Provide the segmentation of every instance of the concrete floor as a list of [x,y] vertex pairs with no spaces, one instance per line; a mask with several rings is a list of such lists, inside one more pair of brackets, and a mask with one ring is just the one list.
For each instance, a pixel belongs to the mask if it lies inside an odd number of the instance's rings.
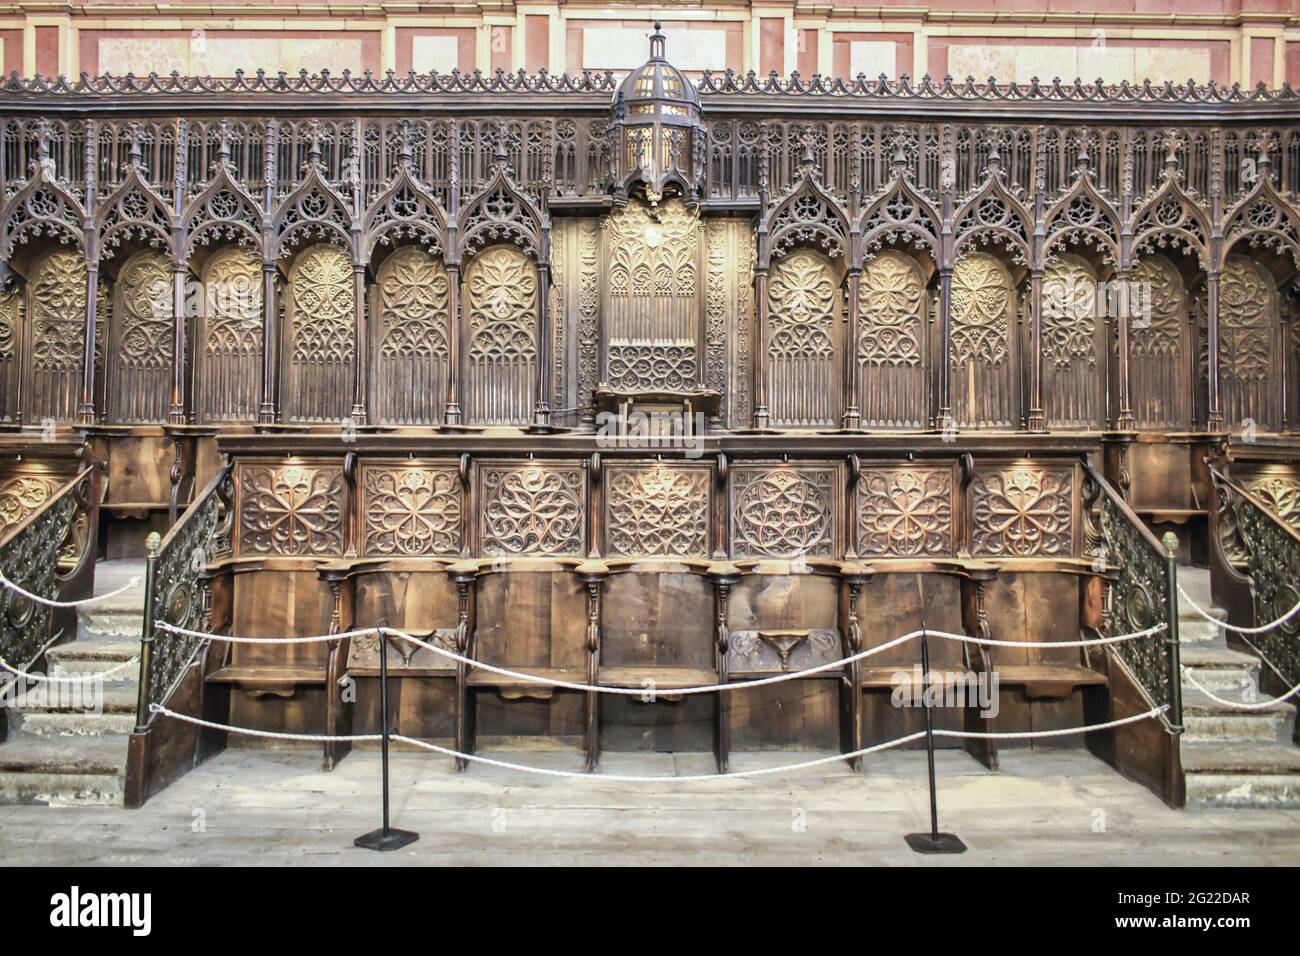
[[[392,757],[393,825],[420,832],[418,843],[385,856],[352,848],[352,839],[379,825],[379,754],[355,751],[332,773],[321,773],[317,752],[233,749],[208,762],[139,809],[0,807],[0,859],[9,864],[117,865],[270,864],[348,865],[605,864],[650,865],[730,864],[1111,865],[1271,865],[1300,863],[1300,811],[1212,810],[1174,811],[1085,752],[1003,752],[1003,771],[990,774],[961,752],[941,752],[938,758],[940,827],[956,832],[970,847],[961,857],[920,857],[905,847],[903,834],[929,828],[924,752],[875,754],[865,775],[851,775],[835,765],[747,780],[650,785],[540,777],[480,766],[458,775],[442,757],[400,752]],[[710,756],[605,754],[602,770],[628,774],[709,772]],[[577,753],[531,752],[492,755],[556,769],[580,769]],[[806,760],[807,754],[735,754],[735,770]]]

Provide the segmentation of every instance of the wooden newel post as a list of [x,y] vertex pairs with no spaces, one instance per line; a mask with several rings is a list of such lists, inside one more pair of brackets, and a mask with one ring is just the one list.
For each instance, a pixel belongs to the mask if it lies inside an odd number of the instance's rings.
[[149,710],[151,694],[151,666],[155,634],[154,609],[152,598],[158,549],[161,543],[161,536],[156,532],[151,532],[146,541],[147,554],[146,563],[144,615],[142,630],[138,685],[137,718],[134,732],[138,734],[147,732],[151,714]]

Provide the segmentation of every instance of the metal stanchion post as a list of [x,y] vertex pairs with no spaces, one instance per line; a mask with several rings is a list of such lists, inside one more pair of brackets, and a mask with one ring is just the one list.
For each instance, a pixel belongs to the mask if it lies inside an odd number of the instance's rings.
[[929,854],[966,852],[967,847],[954,833],[939,833],[937,819],[937,803],[933,724],[930,702],[930,672],[928,646],[928,633],[923,630],[921,646],[923,679],[924,683],[923,704],[926,732],[931,829],[928,833],[910,833],[905,836],[906,842],[915,852]]
[[355,839],[354,844],[359,847],[380,851],[394,851],[419,840],[419,833],[391,828],[389,806],[389,738],[390,732],[387,659],[388,639],[387,632],[381,630],[379,651],[381,688],[381,739],[383,823],[381,828],[367,833]]

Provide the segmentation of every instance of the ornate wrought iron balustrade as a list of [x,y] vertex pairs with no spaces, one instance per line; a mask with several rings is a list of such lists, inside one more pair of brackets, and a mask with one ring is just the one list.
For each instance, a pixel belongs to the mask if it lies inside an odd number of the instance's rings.
[[[95,461],[58,490],[0,539],[0,568],[6,579],[28,592],[52,600],[69,601],[88,597],[93,591],[95,528],[102,484],[102,467]],[[4,587],[0,592],[0,656],[13,667],[27,669],[52,645],[76,633],[77,619],[75,608],[50,608]],[[11,675],[0,672],[0,681],[6,681]]]
[[1167,628],[1146,638],[1116,643],[1110,648],[1154,706],[1168,705],[1169,709],[1161,718],[1172,732],[1181,732],[1181,677],[1179,657],[1176,557],[1156,539],[1110,484],[1090,465],[1085,463],[1085,536],[1087,549],[1116,574],[1108,584],[1104,616],[1106,636],[1143,630],[1164,623]]
[[164,623],[195,630],[204,630],[209,622],[208,590],[204,574],[210,561],[230,552],[230,528],[233,520],[231,466],[227,465],[217,474],[161,541],[152,544],[147,558],[145,615],[143,629],[136,733],[145,732],[152,718],[149,705],[166,703],[182,675],[205,644],[197,638],[159,632],[158,625]]
[[[1217,545],[1222,550],[1223,564],[1230,574],[1244,576],[1250,593],[1252,617],[1249,626],[1259,627],[1281,618],[1300,600],[1300,533],[1284,522],[1255,495],[1211,466],[1210,470],[1215,486]],[[1300,614],[1261,634],[1249,635],[1248,640],[1263,658],[1265,663],[1288,687],[1300,682]]]

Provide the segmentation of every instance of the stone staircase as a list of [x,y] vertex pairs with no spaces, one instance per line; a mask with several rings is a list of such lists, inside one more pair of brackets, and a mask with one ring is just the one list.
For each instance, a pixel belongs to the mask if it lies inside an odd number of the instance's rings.
[[[80,685],[40,685],[52,689],[56,697],[8,709],[8,738],[0,747],[0,804],[118,805],[122,803],[128,735],[135,723],[138,676],[137,665],[129,665],[107,675],[99,685],[93,680]],[[107,602],[80,609],[78,638],[47,652],[49,674],[56,676],[99,674],[115,669],[139,654],[145,588],[142,583]],[[102,561],[96,567],[96,594],[116,590],[138,574],[143,579],[144,561]]]
[[[1216,702],[1183,678],[1183,719],[1185,730],[1181,740],[1181,758],[1185,775],[1188,806],[1275,808],[1300,808],[1300,749],[1291,744],[1296,711],[1290,702],[1244,712]],[[1228,648],[1223,629],[1206,621],[1179,596],[1180,660],[1201,685],[1226,700],[1267,700],[1258,688],[1259,658]],[[1212,608],[1209,570],[1179,566],[1179,582],[1201,608]],[[1212,610],[1222,620],[1227,616],[1221,609]]]

